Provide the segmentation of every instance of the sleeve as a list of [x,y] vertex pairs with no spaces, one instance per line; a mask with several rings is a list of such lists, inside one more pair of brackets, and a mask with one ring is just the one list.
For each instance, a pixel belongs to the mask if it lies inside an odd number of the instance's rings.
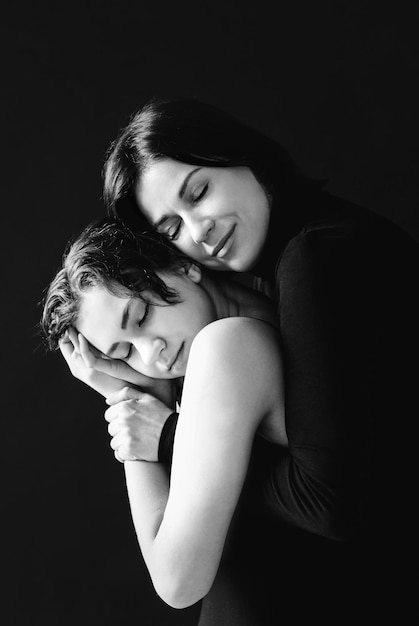
[[279,295],[279,313],[285,373],[285,413],[289,447],[288,452],[271,458],[264,486],[269,505],[283,521],[317,534],[340,541],[349,539],[358,526],[363,508],[367,451],[364,444],[371,411],[369,335],[368,274],[365,257],[354,237],[333,228],[325,231],[303,233],[290,242],[277,267],[276,278]]

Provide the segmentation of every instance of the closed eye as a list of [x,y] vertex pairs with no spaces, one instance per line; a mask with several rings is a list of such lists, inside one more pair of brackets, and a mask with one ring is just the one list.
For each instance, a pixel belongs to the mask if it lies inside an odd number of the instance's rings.
[[144,311],[142,316],[138,321],[137,323],[138,327],[141,327],[145,322],[148,316],[150,309],[150,304],[149,302],[145,302],[145,306]]
[[202,200],[206,194],[208,189],[208,184],[207,182],[199,191],[199,187],[198,189],[198,193],[192,196],[192,203],[195,204]]
[[132,353],[133,346],[134,345],[130,344],[128,352],[125,357],[121,357],[121,361],[122,360],[126,361],[127,360],[131,357]]
[[[137,326],[140,327],[144,324],[148,316],[150,308],[150,303],[145,301],[145,305],[144,310],[142,317],[137,321]],[[122,360],[127,361],[132,355],[133,348],[133,344],[130,344],[129,347],[128,351],[126,355],[122,357],[118,357]]]
[[181,231],[182,225],[182,220],[179,218],[176,222],[172,223],[166,230],[164,234],[171,240],[176,240],[179,236]]
[[[169,225],[166,229],[164,233],[172,242],[178,239],[181,233],[183,226],[183,222],[181,218],[178,218]],[[202,188],[198,188],[198,193],[192,196],[190,201],[192,205],[196,205],[204,198],[207,193],[209,186],[207,182]]]

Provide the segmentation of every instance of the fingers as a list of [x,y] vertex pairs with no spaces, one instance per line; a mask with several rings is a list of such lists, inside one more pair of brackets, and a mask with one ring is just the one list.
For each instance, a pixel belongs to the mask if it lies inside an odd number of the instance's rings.
[[115,449],[114,454],[115,458],[121,463],[125,463],[123,462],[128,461],[143,460],[141,459],[137,459],[133,456],[125,453],[124,448],[120,448],[116,450]]
[[118,433],[113,437],[112,438],[110,442],[110,447],[115,451],[119,449],[122,445],[124,441],[124,436],[122,433]]
[[88,367],[95,368],[96,358],[90,349],[89,345],[87,341],[84,336],[80,333],[78,333],[78,336],[80,352],[86,366]]
[[72,354],[75,348],[74,344],[72,340],[72,336],[69,331],[71,329],[68,329],[64,334],[60,340],[59,343],[59,347],[61,352],[66,359],[68,359]]
[[110,423],[118,418],[122,419],[128,415],[126,414],[132,413],[132,408],[130,405],[136,401],[130,400],[121,400],[108,408],[105,412],[104,416],[106,421]]
[[66,339],[63,338],[59,343],[59,348],[64,358],[68,363],[74,351],[74,347],[70,340],[68,338]]
[[[110,446],[114,451],[115,459],[122,463],[126,461],[140,460],[144,460],[138,450],[139,443],[137,439],[138,433],[132,431],[132,418],[136,416],[139,407],[137,403],[145,394],[136,389],[129,387],[124,387],[123,389],[109,396],[107,401],[110,405],[105,414],[105,418],[108,423],[108,432],[111,437]],[[135,421],[134,426],[139,424]]]
[[134,406],[136,401],[129,400],[110,407],[105,413],[105,417],[108,422],[108,432],[111,438],[110,442],[110,446],[114,452],[115,458],[120,462],[139,460],[145,460],[142,456],[142,446],[138,429],[138,421],[132,419],[135,412]]
[[115,458],[120,462],[123,463],[126,461],[141,460],[136,458],[134,454],[130,453],[130,448],[124,444],[123,436],[122,435],[119,437],[117,436],[112,439],[109,446],[113,449]]
[[120,456],[118,450],[115,450],[114,453],[115,458],[118,462],[123,463],[124,463],[124,459]]
[[60,350],[64,357],[67,361],[75,353],[73,352],[79,353],[79,343],[77,338],[77,334],[74,329],[70,327],[65,333],[59,342],[59,346]]
[[79,347],[79,343],[77,339],[77,335],[73,329],[69,328],[66,332],[62,338],[59,343],[59,348],[72,373],[75,375],[74,369],[76,361],[80,358]]
[[119,431],[121,430],[121,426],[120,421],[122,420],[114,419],[108,422],[108,432],[111,437],[112,437],[116,436]]
[[77,331],[72,327],[69,327],[68,331],[67,329],[67,334],[69,339],[73,345],[75,350],[79,353],[80,353],[80,349]]
[[133,400],[140,401],[145,394],[137,389],[127,386],[122,389],[110,395],[106,399],[106,403],[111,406],[127,400]]

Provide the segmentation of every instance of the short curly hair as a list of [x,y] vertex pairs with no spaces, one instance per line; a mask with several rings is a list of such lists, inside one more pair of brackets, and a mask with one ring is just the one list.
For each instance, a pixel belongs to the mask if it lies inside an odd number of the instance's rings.
[[177,272],[189,264],[190,260],[154,231],[135,232],[118,219],[105,217],[90,223],[74,240],[69,242],[63,256],[62,266],[50,284],[42,301],[43,310],[40,322],[40,331],[48,349],[53,350],[57,349],[61,339],[69,327],[75,325],[78,317],[83,292],[94,286],[102,286],[114,295],[121,297],[136,296],[145,301],[151,297],[155,298],[163,304],[173,304],[180,302],[179,295],[174,290],[169,289],[159,274],[166,271]]

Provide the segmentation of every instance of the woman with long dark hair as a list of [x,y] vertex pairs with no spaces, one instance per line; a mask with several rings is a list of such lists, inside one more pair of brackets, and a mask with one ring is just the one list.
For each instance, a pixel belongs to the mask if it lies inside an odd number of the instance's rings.
[[104,196],[109,211],[127,220],[135,213],[190,257],[211,269],[237,273],[238,278],[250,275],[254,285],[276,299],[285,371],[285,415],[289,444],[286,454],[272,455],[260,469],[267,509],[282,526],[283,536],[289,536],[289,554],[283,559],[287,567],[297,566],[301,595],[318,599],[324,591],[329,598],[370,616],[396,614],[409,602],[408,581],[401,556],[409,550],[416,534],[413,508],[416,472],[411,431],[416,402],[419,304],[416,292],[419,272],[419,246],[407,233],[380,215],[327,193],[325,186],[304,176],[279,144],[215,107],[189,99],[173,100],[153,100],[136,112],[111,146],[104,166]]

